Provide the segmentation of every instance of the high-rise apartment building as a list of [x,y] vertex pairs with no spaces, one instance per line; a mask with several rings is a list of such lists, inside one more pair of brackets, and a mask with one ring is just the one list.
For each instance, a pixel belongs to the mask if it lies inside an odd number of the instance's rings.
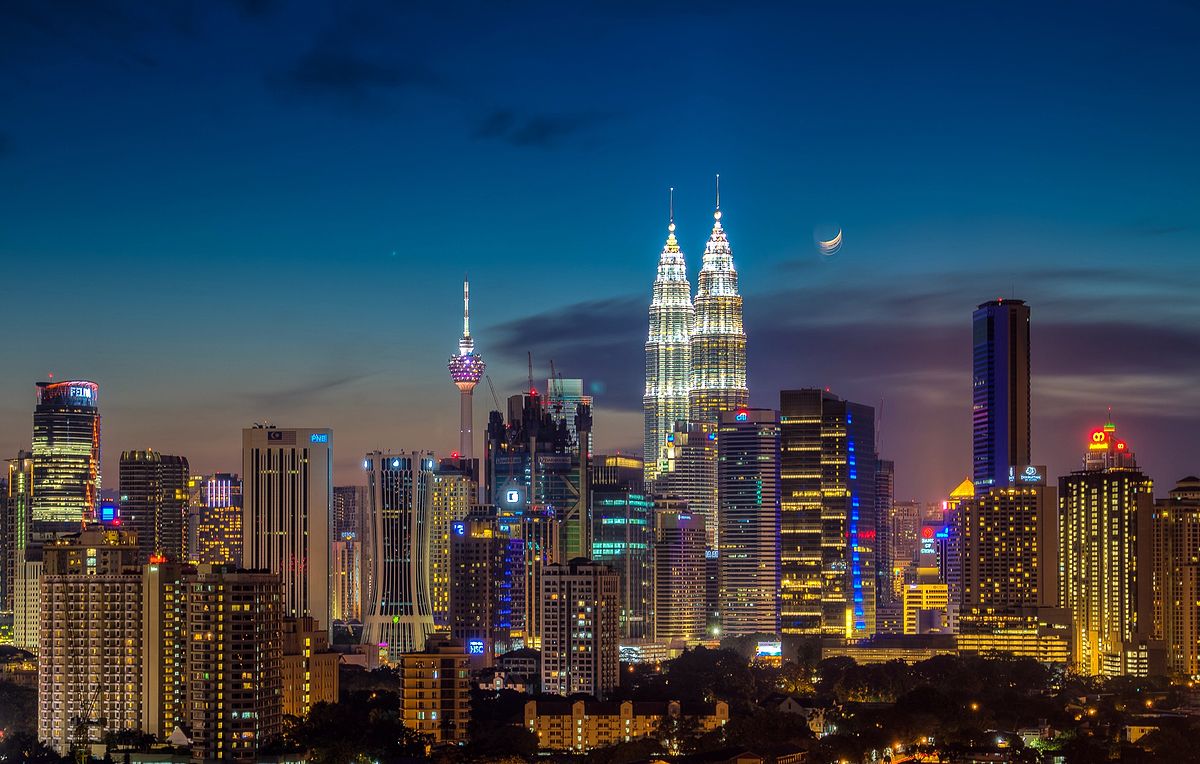
[[372,451],[365,459],[370,505],[364,529],[365,564],[369,572],[362,644],[378,646],[381,659],[394,664],[401,654],[420,649],[434,629],[431,593],[430,548],[430,506],[436,462],[430,452],[389,453]]
[[706,638],[705,587],[705,533],[703,517],[693,514],[684,508],[662,509],[655,512],[656,532],[653,563],[654,585],[654,640],[680,646],[694,644]]
[[98,507],[101,481],[100,470],[100,416],[98,410],[98,384],[89,381],[37,382],[37,403],[34,414],[34,426],[32,446],[34,491],[33,496],[32,521],[80,523],[93,517]]
[[1166,498],[1155,501],[1152,519],[1153,578],[1152,583],[1153,619],[1152,638],[1164,642],[1166,670],[1172,678],[1188,680],[1200,674],[1200,479],[1190,475],[1179,481]]
[[514,612],[514,603],[520,604],[524,557],[522,541],[503,529],[493,506],[477,505],[466,517],[451,524],[450,551],[449,629],[451,637],[466,645],[468,654],[478,667],[491,665],[496,657],[518,647],[513,640],[514,616],[524,616]]
[[452,381],[460,392],[460,441],[458,457],[469,463],[473,460],[473,390],[484,375],[486,364],[481,356],[474,352],[474,340],[470,334],[469,323],[469,282],[464,280],[463,305],[463,334],[459,341],[458,353],[449,357],[448,366]]
[[943,529],[938,536],[939,562],[941,578],[948,586],[948,607],[950,627],[952,631],[958,631],[958,621],[964,600],[965,543],[964,538],[965,523],[975,495],[974,485],[969,478],[965,478],[942,503],[943,511]]
[[470,679],[469,656],[463,644],[456,640],[430,639],[422,649],[399,656],[397,667],[400,677],[400,718],[406,728],[427,736],[435,743],[461,743],[466,741],[470,719]]
[[[782,480],[781,545],[782,575],[782,628],[785,633],[819,633],[859,640],[871,636],[876,630],[876,467],[879,460],[875,451],[874,408],[847,401],[827,391],[816,389],[782,390],[780,400]],[[894,520],[890,528],[893,542],[904,530]]]
[[279,574],[200,565],[186,581],[186,708],[187,732],[192,741],[192,761],[208,762],[227,761],[248,764],[255,761],[260,747],[281,733],[284,694],[282,612],[286,598]]
[[1059,478],[1059,526],[1061,530],[1060,568],[1062,579],[1061,602],[1073,615],[1074,659],[1081,673],[1093,675],[1145,675],[1157,669],[1161,653],[1157,644],[1151,644],[1153,617],[1152,481],[1138,469],[1132,452],[1115,437],[1115,428],[1103,428],[1094,432],[1088,446],[1089,458],[1098,445],[1122,445],[1119,466],[1104,466],[1109,462],[1088,458],[1084,463],[1090,467]]
[[476,501],[478,493],[478,484],[475,478],[476,464],[452,458],[439,461],[433,476],[429,515],[430,541],[429,559],[431,583],[431,599],[434,623],[442,628],[449,623],[449,602],[451,581],[450,544],[451,527],[454,522],[465,518]]
[[124,529],[136,532],[141,562],[145,562],[153,556],[164,556],[175,561],[187,561],[187,522],[189,499],[189,467],[187,458],[163,454],[148,449],[122,452],[119,465],[120,516]]
[[723,412],[732,411],[746,406],[748,402],[746,367],[746,337],[743,324],[742,299],[738,290],[738,275],[733,262],[731,248],[721,222],[719,175],[713,228],[704,253],[694,301],[693,323],[690,341],[691,380],[688,420],[696,422],[713,422]]
[[208,476],[195,476],[190,480],[192,513],[196,520],[194,552],[189,557],[196,562],[216,565],[237,566],[241,561],[244,542],[242,529],[243,509],[242,479],[237,475],[228,473],[216,473]]
[[333,433],[330,429],[284,428],[257,426],[243,430],[243,542],[242,567],[253,570],[268,570],[281,576],[283,587],[283,612],[286,617],[313,616],[322,624],[330,624],[329,593],[329,557],[330,543]]
[[719,597],[721,634],[731,636],[778,632],[780,619],[780,418],[775,410],[742,408],[720,414],[718,429],[718,515],[720,524]]
[[142,578],[135,535],[117,531],[87,530],[55,540],[44,548],[38,672],[38,738],[65,756],[73,747],[102,741],[104,732],[140,728],[143,722],[142,661]]
[[645,424],[643,451],[644,474],[647,482],[656,480],[664,469],[668,442],[678,423],[688,419],[692,369],[690,345],[694,313],[684,257],[674,233],[672,191],[672,213],[668,228],[668,236],[660,256],[649,309],[649,330],[646,345],[646,379],[643,405]]
[[542,579],[541,599],[544,604],[541,615],[542,688],[545,693],[563,695],[586,693],[602,699],[619,685],[619,575],[611,569],[582,558],[576,558],[565,564],[549,564]]
[[339,654],[330,650],[329,632],[319,628],[316,620],[309,616],[282,619],[281,683],[282,687],[282,711],[284,715],[305,718],[316,703],[336,703],[338,699],[338,674]]
[[1007,484],[1005,479],[1010,467],[1023,467],[1030,463],[1030,310],[1023,300],[998,299],[981,304],[973,315],[973,438],[974,460],[973,484],[978,492]]

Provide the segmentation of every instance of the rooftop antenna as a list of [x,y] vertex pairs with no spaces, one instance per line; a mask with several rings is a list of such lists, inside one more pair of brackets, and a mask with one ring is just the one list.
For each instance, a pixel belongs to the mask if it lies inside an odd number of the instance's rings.
[[528,373],[528,391],[530,396],[536,396],[537,392],[533,382],[533,377],[532,356],[531,351],[527,351]]
[[670,230],[673,231],[674,222],[673,211],[673,200],[674,188],[669,186],[669,223],[671,227]]

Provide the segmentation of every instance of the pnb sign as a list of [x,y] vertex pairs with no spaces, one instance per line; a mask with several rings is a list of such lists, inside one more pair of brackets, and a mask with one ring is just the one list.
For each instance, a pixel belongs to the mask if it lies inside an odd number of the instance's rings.
[[1023,467],[1016,467],[1010,466],[1008,476],[1008,483],[1011,485],[1046,485],[1046,467],[1043,465],[1027,465]]

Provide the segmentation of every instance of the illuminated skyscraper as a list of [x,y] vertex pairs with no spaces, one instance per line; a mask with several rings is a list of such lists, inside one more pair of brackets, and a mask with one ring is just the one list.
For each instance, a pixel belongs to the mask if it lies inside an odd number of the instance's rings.
[[162,454],[149,449],[122,452],[119,465],[120,513],[123,529],[137,532],[140,561],[144,563],[153,555],[163,555],[174,561],[186,561],[186,526],[189,491],[189,467],[187,458]]
[[684,509],[658,509],[655,513],[656,531],[653,566],[654,582],[654,638],[659,641],[689,645],[705,639],[706,614],[705,531],[703,518]]
[[716,421],[720,413],[746,406],[748,402],[746,367],[746,338],[743,324],[742,299],[738,291],[738,278],[728,240],[721,224],[718,175],[717,195],[713,229],[705,249],[694,302],[694,318],[690,340],[691,386],[689,397],[689,420],[699,422]]
[[[620,631],[622,638],[633,639],[650,638],[653,634],[653,600],[652,555],[655,533],[654,519],[655,501],[642,490],[644,472],[640,460],[619,456],[601,456],[592,471],[591,488],[592,525],[592,559],[617,571],[620,576]],[[623,469],[618,466],[622,463],[636,463],[637,469]]]
[[483,377],[486,365],[482,357],[474,353],[474,341],[469,332],[469,283],[464,281],[463,337],[459,340],[459,354],[449,357],[448,368],[453,382],[460,392],[460,441],[459,450],[461,458],[469,462],[473,457],[473,389]]
[[98,384],[88,381],[37,382],[38,402],[34,412],[33,453],[33,484],[37,487],[33,495],[32,520],[39,521],[80,523],[93,517],[98,507],[100,486],[100,416],[98,410]]
[[715,550],[718,544],[716,464],[717,460],[716,423],[689,423],[681,420],[667,436],[665,467],[654,484],[655,494],[677,497],[686,501],[689,512],[700,516],[704,521],[707,548]]
[[474,477],[473,465],[463,460],[451,458],[439,461],[433,477],[429,516],[430,549],[429,558],[431,581],[431,599],[435,624],[442,628],[448,624],[451,577],[450,552],[450,538],[451,524],[466,517],[478,495],[478,484]]
[[[524,562],[523,543],[503,529],[493,506],[476,505],[466,517],[451,523],[450,546],[450,566],[449,627],[452,638],[462,641],[476,666],[490,666],[496,657],[513,649],[514,595],[519,590]],[[503,528],[512,528],[512,524],[505,524]]]
[[719,567],[719,598],[721,633],[724,637],[778,632],[780,623],[780,426],[778,413],[772,410],[744,408],[721,413],[717,437],[718,451],[718,515],[721,525]]
[[569,695],[584,693],[603,699],[619,685],[619,575],[610,568],[583,558],[576,558],[565,564],[547,565],[539,597],[544,603],[541,616],[542,648],[542,690],[548,694]]
[[236,565],[240,563],[243,545],[242,523],[243,519],[242,481],[238,475],[226,473],[216,473],[208,476],[197,476],[192,479],[191,501],[197,516],[195,562],[219,565]]
[[369,515],[364,525],[365,564],[370,572],[364,614],[363,644],[378,646],[380,657],[389,663],[397,663],[400,654],[420,649],[434,630],[431,593],[430,554],[430,506],[435,466],[433,455],[427,452],[395,453],[372,452],[366,456],[367,481],[370,497]]
[[[1153,623],[1152,481],[1138,469],[1132,452],[1116,436],[1111,423],[1091,433],[1084,469],[1059,478],[1059,526],[1061,530],[1061,604],[1073,613],[1074,660],[1083,674],[1112,676],[1157,674],[1155,665],[1162,656],[1150,641]],[[1111,452],[1116,463],[1094,457],[1093,452]]]
[[283,577],[282,613],[286,617],[312,616],[325,626],[330,623],[329,592],[329,554],[330,548],[333,433],[330,429],[285,429],[258,426],[243,430],[243,544],[242,567],[253,570],[268,570]]
[[977,493],[1007,484],[1006,477],[1010,467],[1023,467],[1030,463],[1030,310],[1023,301],[999,299],[981,304],[973,315],[973,407],[974,483]]
[[333,529],[335,538],[345,532],[360,534],[362,518],[369,500],[365,486],[334,486],[333,491]]
[[331,545],[331,617],[334,622],[360,622],[362,617],[362,573],[363,569],[362,546],[356,533],[345,530]]
[[672,188],[672,208],[667,240],[660,256],[649,312],[649,332],[646,344],[646,382],[643,402],[645,421],[643,462],[646,481],[655,481],[662,469],[669,436],[674,430],[677,422],[688,419],[692,369],[690,344],[693,321],[693,307],[684,256],[674,234]]
[[1164,641],[1166,649],[1166,671],[1172,678],[1188,680],[1200,674],[1200,548],[1200,479],[1190,476],[1179,481],[1166,498],[1155,502],[1152,527],[1153,569],[1153,638]]
[[590,454],[592,450],[592,432],[588,431],[586,441],[580,440],[577,428],[577,416],[582,405],[590,412],[593,404],[593,396],[584,393],[584,380],[576,378],[565,378],[560,377],[547,380],[546,395],[543,401],[554,422],[561,422],[566,426],[571,438],[582,446],[586,445]]
[[[874,409],[817,389],[783,390],[780,395],[782,442],[782,629],[787,633],[816,633],[861,640],[876,631],[876,467]],[[892,523],[893,540],[902,530]]]

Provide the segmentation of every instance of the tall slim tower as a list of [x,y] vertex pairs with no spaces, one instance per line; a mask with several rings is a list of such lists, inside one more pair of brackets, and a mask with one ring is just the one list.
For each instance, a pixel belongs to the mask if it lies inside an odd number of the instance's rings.
[[643,403],[645,420],[644,450],[643,457],[645,479],[650,482],[659,476],[670,436],[679,420],[687,420],[691,379],[691,356],[690,339],[694,315],[684,256],[676,239],[673,218],[673,189],[671,189],[671,208],[667,239],[660,256],[649,313],[649,331],[646,346],[646,383]]
[[473,456],[472,412],[473,390],[483,376],[486,366],[484,360],[474,352],[474,342],[469,330],[469,282],[464,279],[464,298],[463,335],[459,342],[459,353],[450,357],[448,367],[452,380],[460,392],[460,457],[469,463]]
[[1030,308],[1021,300],[998,299],[981,304],[973,315],[973,429],[974,467],[973,480],[977,494],[998,486],[1005,488],[1010,467],[1024,467],[1030,463]]
[[691,369],[691,388],[689,396],[689,420],[694,421],[715,421],[721,412],[732,411],[748,404],[746,369],[746,340],[743,323],[742,299],[738,291],[738,279],[729,243],[721,223],[718,174],[714,225],[705,249],[694,304],[694,320],[690,343]]

